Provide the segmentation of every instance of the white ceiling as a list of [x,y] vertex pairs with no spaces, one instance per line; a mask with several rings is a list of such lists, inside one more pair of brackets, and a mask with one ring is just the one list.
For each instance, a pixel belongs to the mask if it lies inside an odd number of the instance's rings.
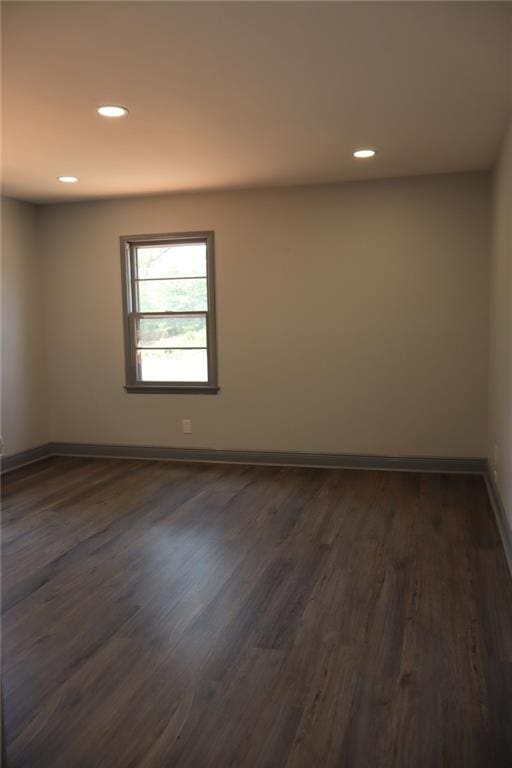
[[[328,2],[205,2],[4,2],[2,6],[3,48],[3,181],[6,194],[34,201],[93,198],[184,190],[307,183],[490,168],[495,160],[510,109],[511,2]],[[95,109],[106,102],[128,106],[129,117],[112,121],[98,116]],[[380,151],[373,161],[357,161],[351,157],[354,147],[372,145]],[[78,185],[62,185],[55,178],[64,173],[80,177]]]

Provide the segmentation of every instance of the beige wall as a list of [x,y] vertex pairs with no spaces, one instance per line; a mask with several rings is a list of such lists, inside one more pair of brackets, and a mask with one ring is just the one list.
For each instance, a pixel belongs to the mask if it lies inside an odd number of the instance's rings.
[[42,267],[40,250],[37,241],[37,211],[33,205],[3,197],[1,209],[2,239],[2,343],[1,368],[2,404],[1,411],[4,454],[9,455],[44,443],[47,439],[46,419],[47,409],[43,363],[43,296],[41,288]]
[[[155,197],[46,206],[41,216],[48,337],[51,440],[202,447],[406,455],[485,456],[487,431],[488,275],[490,224],[490,177],[484,173],[450,175],[305,188]],[[119,244],[119,235],[206,229],[215,230],[220,394],[216,396],[150,395],[126,394],[123,389],[124,375]],[[193,435],[181,434],[181,418],[192,418]]]
[[491,311],[490,334],[490,416],[489,459],[493,465],[495,445],[498,449],[497,474],[498,486],[512,527],[512,122],[502,150],[495,176],[494,239],[491,266]]

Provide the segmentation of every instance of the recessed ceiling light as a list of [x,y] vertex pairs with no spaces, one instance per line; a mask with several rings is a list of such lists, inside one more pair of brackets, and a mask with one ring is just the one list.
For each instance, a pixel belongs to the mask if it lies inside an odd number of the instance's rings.
[[368,158],[372,157],[376,154],[375,150],[371,149],[359,149],[355,151],[354,150],[353,156],[357,158]]
[[60,176],[59,175],[58,180],[63,183],[76,183],[78,180],[78,178],[74,176]]
[[119,117],[124,116],[128,113],[128,109],[122,106],[116,105],[103,105],[97,108],[97,112],[101,115],[107,117]]

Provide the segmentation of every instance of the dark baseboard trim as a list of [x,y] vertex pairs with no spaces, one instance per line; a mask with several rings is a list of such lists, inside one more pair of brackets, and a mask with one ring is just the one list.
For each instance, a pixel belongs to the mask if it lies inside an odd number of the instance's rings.
[[489,499],[494,512],[498,528],[503,545],[507,562],[512,576],[512,529],[509,523],[501,495],[499,490],[494,480],[491,465],[487,462],[485,478]]
[[[163,460],[218,463],[233,463],[266,465],[315,467],[433,472],[481,473],[486,471],[486,460],[481,458],[462,458],[387,456],[266,451],[223,450],[203,448],[182,448],[104,444],[72,443],[58,443],[54,442],[41,447],[42,454],[40,458],[52,455],[58,455]],[[12,461],[16,457],[9,457]]]
[[49,450],[49,444],[44,444],[39,446],[11,455],[1,457],[1,473],[3,474],[7,472],[38,461],[39,461],[53,454]]

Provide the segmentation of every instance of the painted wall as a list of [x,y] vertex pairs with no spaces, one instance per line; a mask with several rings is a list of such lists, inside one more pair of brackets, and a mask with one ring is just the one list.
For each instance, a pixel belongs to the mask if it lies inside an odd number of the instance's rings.
[[[165,196],[44,206],[41,217],[48,338],[47,357],[50,392],[50,439],[61,441],[400,455],[485,456],[487,440],[488,277],[490,226],[490,177],[485,172],[288,189]],[[119,235],[214,229],[215,233],[218,322],[219,381],[222,391],[216,396],[126,394],[123,388],[124,374]],[[193,435],[181,433],[181,418],[192,418]]]
[[512,527],[512,124],[511,122],[496,171],[494,194],[494,231],[491,267],[490,358],[490,418],[489,459],[494,465],[495,445],[498,450],[497,467],[497,482],[508,516],[509,522]]
[[1,407],[2,434],[4,446],[4,454],[8,455],[37,446],[47,441],[47,408],[44,366],[44,348],[42,270],[41,254],[37,239],[37,210],[33,205],[7,198],[2,198],[1,213],[2,235],[2,279],[1,384],[2,388]]

